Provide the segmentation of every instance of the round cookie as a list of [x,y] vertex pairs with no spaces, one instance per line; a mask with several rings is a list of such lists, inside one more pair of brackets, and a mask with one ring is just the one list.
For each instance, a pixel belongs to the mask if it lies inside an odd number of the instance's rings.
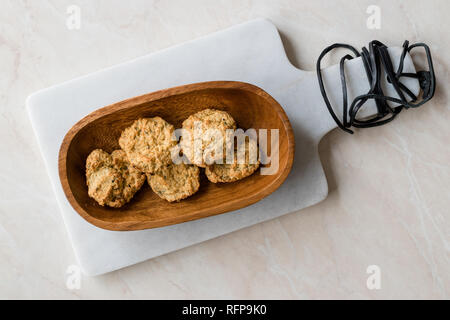
[[198,191],[200,184],[199,171],[200,171],[198,167],[193,165],[187,165],[183,163],[179,164],[172,164],[166,167],[161,168],[158,172],[152,175],[147,175],[148,181],[153,191],[160,197],[170,202],[179,201],[192,195]]
[[177,145],[177,141],[172,139],[174,136],[174,126],[159,117],[152,118],[142,118],[137,120],[129,127],[123,131],[119,140],[119,145],[126,153],[129,160],[134,167],[148,174],[152,174],[162,167],[166,166],[172,162],[171,157],[171,148]]
[[141,172],[132,166],[123,150],[114,150],[111,155],[113,163],[114,168],[120,172],[123,179],[124,179],[124,183],[122,191],[122,195],[126,202],[129,202],[137,191],[141,188],[144,183],[146,179],[146,175]]
[[[228,112],[212,109],[206,109],[188,117],[182,124],[183,129],[188,130],[189,136],[182,136],[180,143],[181,149],[190,162],[200,167],[203,167],[216,161],[224,159],[226,152],[226,148],[230,146],[232,142],[230,137],[232,133],[229,129],[236,130],[236,122]],[[214,138],[213,131],[221,135],[223,144],[218,146],[219,141]],[[223,147],[222,157],[214,151]]]
[[224,183],[238,181],[253,174],[259,167],[260,163],[258,155],[258,148],[256,140],[252,139],[246,139],[245,142],[235,148],[233,163],[215,164],[206,167],[205,173],[209,181],[216,183]]
[[88,193],[90,197],[94,199],[102,206],[108,206],[118,208],[130,201],[134,195],[142,186],[145,181],[145,175],[132,167],[128,160],[124,151],[120,150],[114,151],[111,155],[100,149],[95,149],[88,157],[86,161],[86,177],[88,188]]

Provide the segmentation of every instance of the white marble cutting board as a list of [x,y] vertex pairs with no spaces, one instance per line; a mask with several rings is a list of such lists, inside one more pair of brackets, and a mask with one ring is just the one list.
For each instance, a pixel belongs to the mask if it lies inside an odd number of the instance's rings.
[[[77,259],[85,275],[98,275],[112,271],[246,227],[316,204],[327,197],[327,184],[317,151],[318,142],[330,130],[336,127],[321,98],[315,73],[298,70],[288,61],[276,27],[268,20],[258,19],[214,34],[200,39],[145,56],[123,64],[37,92],[28,98],[27,107]],[[217,216],[167,227],[142,231],[116,232],[103,230],[89,224],[76,213],[65,198],[58,176],[58,154],[60,145],[66,132],[80,119],[100,107],[145,93],[180,85],[213,80],[232,80],[248,82],[263,88],[281,104],[289,117],[295,133],[296,151],[293,169],[285,183],[273,194],[252,206]],[[368,85],[360,58],[347,63],[347,76],[349,80],[349,98],[367,91]],[[332,103],[339,104],[341,100],[338,70],[335,65],[324,72],[324,78]],[[419,91],[418,82],[405,78],[404,83],[415,93]],[[411,59],[408,55],[405,64],[405,72],[415,72]],[[390,52],[395,66],[401,49],[392,48]],[[372,106],[368,106],[366,113],[370,115]],[[387,87],[388,93],[392,93],[392,88]]]

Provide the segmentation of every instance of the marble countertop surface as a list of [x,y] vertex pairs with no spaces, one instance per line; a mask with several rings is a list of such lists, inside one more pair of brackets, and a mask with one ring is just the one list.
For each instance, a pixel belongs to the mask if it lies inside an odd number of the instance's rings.
[[[83,299],[103,298],[120,299],[142,298],[207,299],[334,299],[448,299],[450,295],[450,109],[448,93],[450,87],[448,38],[450,3],[446,1],[360,1],[356,0],[324,1],[219,1],[75,0],[33,1],[0,0],[0,154],[0,298]],[[76,262],[25,108],[25,97],[37,90],[259,17],[269,18],[279,29],[289,58],[294,65],[305,70],[313,70],[317,56],[324,47],[336,42],[346,42],[361,48],[374,38],[396,47],[406,40],[429,43],[433,54],[438,83],[435,99],[420,109],[404,111],[393,123],[380,128],[361,130],[352,136],[337,130],[332,131],[320,143],[319,150],[330,188],[329,197],[319,205],[99,277],[78,277]],[[380,29],[368,28],[367,21],[374,13],[380,9]],[[80,25],[72,24],[79,8]]]

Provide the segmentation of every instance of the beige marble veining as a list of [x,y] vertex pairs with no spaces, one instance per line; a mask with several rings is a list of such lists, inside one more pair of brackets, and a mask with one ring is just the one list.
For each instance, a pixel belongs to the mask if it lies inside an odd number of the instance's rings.
[[[120,1],[56,0],[52,1],[0,0],[0,153],[0,298],[66,298],[70,299],[111,298],[257,298],[317,299],[321,298],[366,299],[399,298],[448,299],[450,294],[450,163],[450,107],[447,94],[450,87],[448,38],[450,3],[446,1],[294,1]],[[94,278],[82,277],[80,289],[70,290],[66,285],[68,267],[76,263],[25,109],[25,98],[33,91],[258,17],[268,17],[279,27],[290,61],[301,69],[312,70],[322,48],[334,42],[348,42],[359,47],[376,38],[391,45],[399,45],[406,39],[427,42],[432,49],[439,85],[434,100],[420,109],[404,111],[393,123],[376,129],[360,130],[352,136],[336,130],[325,136],[319,147],[330,189],[328,198],[316,206],[103,276]],[[71,31],[66,27],[67,7],[74,4],[81,8],[81,29]],[[381,8],[381,30],[368,30],[366,8],[373,3]],[[378,265],[381,270],[381,290],[369,290],[366,285],[368,265]]]

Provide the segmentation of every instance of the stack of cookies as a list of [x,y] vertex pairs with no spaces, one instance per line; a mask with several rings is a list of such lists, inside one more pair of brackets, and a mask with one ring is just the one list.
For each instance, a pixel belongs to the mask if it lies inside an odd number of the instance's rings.
[[[121,150],[117,150],[109,154],[103,150],[97,149],[91,152],[86,161],[86,176],[89,196],[97,201],[101,206],[120,207],[129,202],[135,194],[147,180],[153,191],[160,197],[170,202],[180,201],[192,195],[198,191],[200,186],[200,168],[205,168],[205,173],[209,181],[216,183],[234,182],[249,176],[259,168],[259,159],[251,159],[251,155],[259,154],[256,139],[249,139],[239,146],[234,147],[234,137],[233,133],[237,126],[235,121],[228,112],[211,109],[206,109],[190,116],[182,124],[183,132],[179,146],[175,137],[175,127],[160,117],[138,119],[129,127],[124,130],[120,136],[119,143]],[[226,156],[230,149],[234,150],[231,160],[225,161]],[[238,161],[239,151],[244,152],[246,159]],[[174,161],[175,157],[185,161]]]

